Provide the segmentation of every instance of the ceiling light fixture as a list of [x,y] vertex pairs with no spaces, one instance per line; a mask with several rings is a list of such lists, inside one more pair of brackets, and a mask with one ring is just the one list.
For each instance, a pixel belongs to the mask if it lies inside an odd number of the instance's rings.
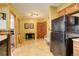
[[33,12],[28,14],[30,15],[28,16],[33,17],[40,17],[40,16],[39,12]]

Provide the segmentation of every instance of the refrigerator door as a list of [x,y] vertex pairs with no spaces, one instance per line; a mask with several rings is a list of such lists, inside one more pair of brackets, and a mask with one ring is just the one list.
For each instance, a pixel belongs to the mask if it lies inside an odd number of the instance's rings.
[[66,42],[65,35],[65,17],[64,16],[59,18],[58,18],[54,21],[52,21],[52,34],[53,34],[51,39],[53,42],[52,41],[53,45],[53,54],[57,56],[61,56],[66,55],[66,45],[65,40]]
[[59,47],[59,53],[60,51],[59,55],[64,56],[66,55],[66,45],[65,41],[64,34],[63,32],[59,32],[59,36],[58,34],[59,37],[58,42],[57,40]]

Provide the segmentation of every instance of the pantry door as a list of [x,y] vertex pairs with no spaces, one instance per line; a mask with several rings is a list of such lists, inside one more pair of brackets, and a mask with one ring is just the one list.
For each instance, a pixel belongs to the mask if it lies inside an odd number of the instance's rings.
[[37,39],[43,39],[44,37],[47,33],[47,22],[46,21],[44,22],[37,22]]

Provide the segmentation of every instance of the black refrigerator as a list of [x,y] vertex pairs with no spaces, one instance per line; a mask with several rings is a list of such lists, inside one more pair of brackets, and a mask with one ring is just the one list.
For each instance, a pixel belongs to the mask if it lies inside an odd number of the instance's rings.
[[62,16],[57,18],[53,20],[52,19],[51,28],[51,38],[50,51],[56,56],[68,56],[72,55],[73,51],[71,49],[73,48],[69,45],[72,45],[71,40],[68,38],[67,25],[68,20],[67,22],[68,16]]

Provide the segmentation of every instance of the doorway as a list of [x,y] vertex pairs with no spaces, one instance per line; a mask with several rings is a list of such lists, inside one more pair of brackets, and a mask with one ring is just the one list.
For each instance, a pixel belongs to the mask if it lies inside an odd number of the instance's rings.
[[46,21],[44,22],[37,22],[37,39],[43,39],[44,37],[47,33],[47,22]]

